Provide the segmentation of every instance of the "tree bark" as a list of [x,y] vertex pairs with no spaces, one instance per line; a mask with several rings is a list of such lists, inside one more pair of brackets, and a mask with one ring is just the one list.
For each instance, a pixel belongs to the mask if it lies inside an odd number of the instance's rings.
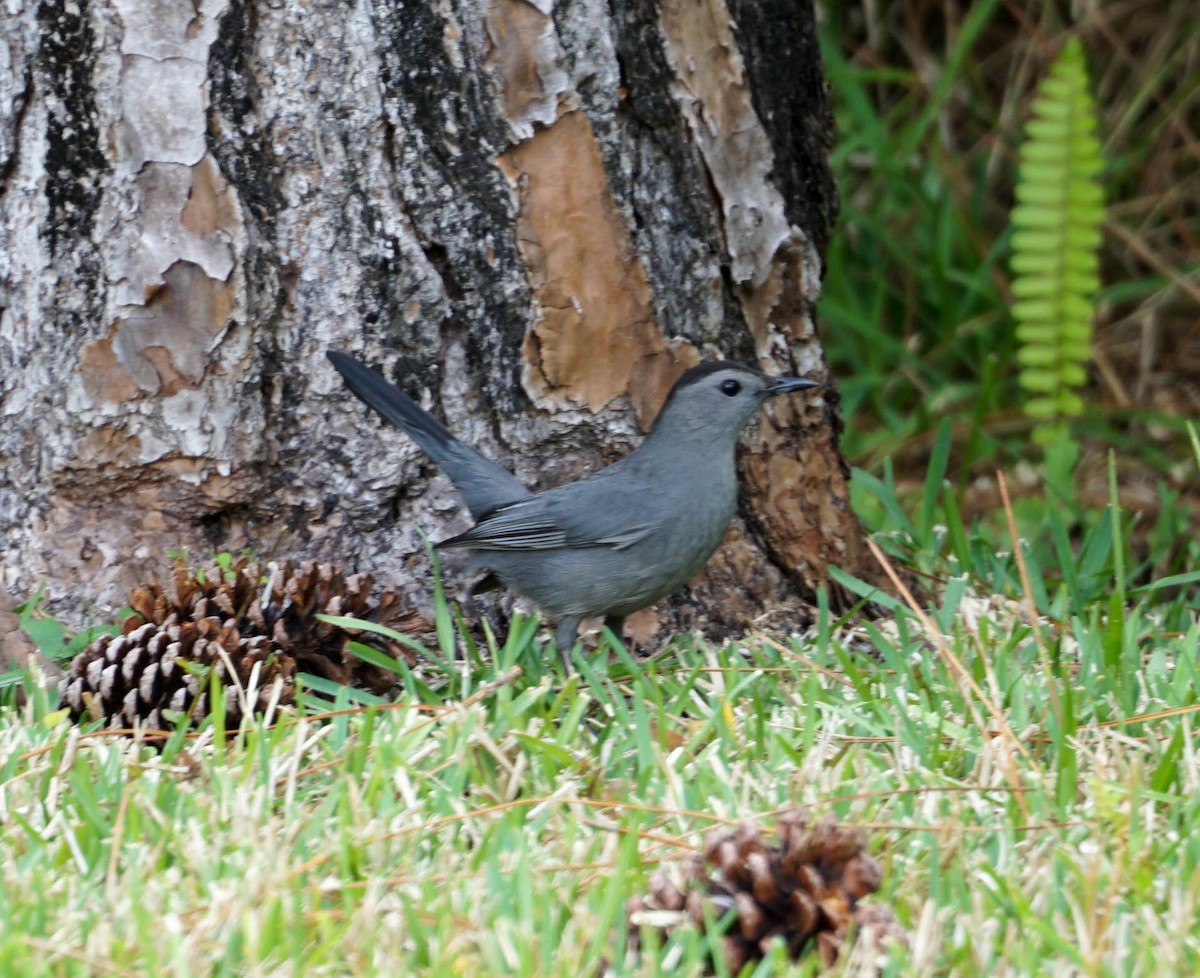
[[[87,605],[120,606],[128,586],[160,574],[168,551],[254,548],[260,555],[335,558],[422,593],[431,579],[420,531],[437,540],[468,525],[449,485],[412,444],[351,400],[321,354],[328,346],[355,352],[378,364],[464,438],[541,488],[575,478],[625,454],[652,420],[674,378],[693,362],[720,355],[827,380],[813,317],[836,196],[824,157],[832,129],[809,3],[792,0],[365,0],[352,4],[294,0],[9,0],[0,57],[0,510],[3,587],[24,596],[44,581],[58,611],[79,618]],[[860,529],[849,508],[835,387],[821,396],[775,404],[740,455],[745,497],[725,545],[693,585],[642,618],[641,633],[694,624],[725,635],[780,607],[798,623],[831,562],[864,574]]]

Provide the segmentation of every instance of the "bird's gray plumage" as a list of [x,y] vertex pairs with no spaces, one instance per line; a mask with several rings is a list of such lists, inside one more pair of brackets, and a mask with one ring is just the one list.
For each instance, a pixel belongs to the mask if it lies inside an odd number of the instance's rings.
[[567,664],[580,619],[600,615],[618,632],[625,617],[681,587],[702,567],[722,540],[737,505],[735,450],[740,431],[770,396],[819,386],[814,380],[770,377],[755,369],[728,361],[700,365],[687,371],[676,383],[646,439],[627,457],[576,482],[534,493],[503,468],[457,440],[444,426],[374,371],[342,353],[327,354],[354,393],[382,415],[406,431],[452,479],[477,522],[471,529],[437,546],[470,550],[472,568],[489,570],[501,583],[532,600],[545,612],[562,618],[556,637]]

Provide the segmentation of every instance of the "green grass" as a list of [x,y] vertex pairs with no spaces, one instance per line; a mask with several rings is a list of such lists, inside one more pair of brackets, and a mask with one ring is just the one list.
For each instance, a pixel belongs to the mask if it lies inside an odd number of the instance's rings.
[[[441,651],[397,703],[378,704],[350,690],[314,692],[297,711],[248,725],[227,743],[207,724],[156,747],[68,726],[52,710],[54,698],[31,681],[28,705],[0,713],[0,974],[71,975],[597,975],[606,961],[615,975],[700,974],[706,951],[703,935],[681,930],[648,958],[626,953],[623,908],[653,869],[675,866],[716,827],[800,805],[867,829],[885,878],[879,894],[913,934],[912,948],[893,957],[888,975],[1135,975],[1200,973],[1200,762],[1193,726],[1200,703],[1200,625],[1195,612],[1196,572],[1140,587],[1119,511],[1098,514],[1067,567],[1043,569],[1048,547],[1023,545],[1029,588],[1012,553],[997,553],[946,514],[933,479],[928,510],[907,518],[912,532],[942,546],[925,563],[946,580],[928,614],[904,610],[855,630],[824,617],[810,633],[778,642],[761,637],[719,649],[684,639],[649,661],[609,648],[578,659],[570,679],[532,621],[519,619],[505,640],[449,666]],[[756,975],[808,975],[816,961],[787,964],[777,954]],[[880,536],[894,553],[906,535],[895,529]],[[452,621],[442,606],[443,641],[453,641]]]

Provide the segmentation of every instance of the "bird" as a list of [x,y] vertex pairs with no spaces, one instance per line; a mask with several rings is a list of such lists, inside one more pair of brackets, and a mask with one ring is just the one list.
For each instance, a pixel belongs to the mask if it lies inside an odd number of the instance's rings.
[[476,523],[471,528],[436,545],[439,550],[468,550],[470,572],[487,572],[474,590],[479,591],[502,585],[532,601],[543,613],[559,619],[554,640],[569,673],[580,621],[599,616],[619,639],[627,616],[679,589],[704,566],[725,535],[737,506],[736,445],[744,428],[770,398],[824,386],[809,378],[770,376],[755,367],[724,359],[692,366],[677,379],[645,439],[626,457],[577,481],[534,492],[509,471],[458,439],[440,422],[371,367],[342,352],[330,350],[326,354],[351,392],[384,418],[403,430],[451,479]]

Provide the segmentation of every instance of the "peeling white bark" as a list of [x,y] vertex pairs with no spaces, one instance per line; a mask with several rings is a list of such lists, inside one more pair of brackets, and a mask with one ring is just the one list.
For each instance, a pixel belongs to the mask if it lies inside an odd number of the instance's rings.
[[662,22],[668,52],[678,80],[673,88],[721,201],[725,235],[734,281],[761,286],[770,273],[778,249],[790,236],[783,197],[769,178],[775,162],[770,140],[753,108],[742,59],[734,34],[732,21],[723,0],[663,0]]

